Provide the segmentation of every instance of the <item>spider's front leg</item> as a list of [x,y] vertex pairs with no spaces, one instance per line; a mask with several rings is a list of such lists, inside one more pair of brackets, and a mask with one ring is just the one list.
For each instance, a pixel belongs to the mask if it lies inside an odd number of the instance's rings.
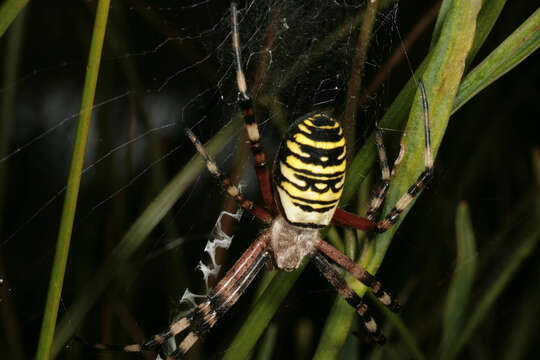
[[375,231],[379,233],[385,232],[396,223],[402,211],[406,209],[412,201],[433,177],[433,158],[431,146],[429,116],[429,110],[427,96],[423,82],[420,79],[419,85],[423,107],[424,122],[425,142],[425,169],[409,189],[398,201],[390,212],[384,219],[384,220],[378,223]]
[[213,159],[208,154],[200,141],[191,130],[186,129],[186,133],[203,159],[205,160],[206,166],[212,175],[218,180],[219,184],[224,191],[236,201],[238,205],[266,224],[270,224],[272,217],[268,212],[245,197],[240,191],[237,186],[233,184],[231,179],[223,174]]
[[423,83],[420,79],[419,84],[424,113],[425,151],[425,169],[405,194],[401,197],[393,208],[383,221],[377,223],[373,220],[385,197],[390,183],[390,179],[394,174],[404,155],[404,149],[403,145],[395,162],[392,172],[390,172],[380,130],[376,130],[376,136],[378,155],[381,166],[382,182],[371,201],[370,206],[364,218],[358,216],[337,208],[331,222],[335,225],[360,229],[366,231],[374,231],[378,233],[385,232],[396,223],[402,211],[406,209],[412,201],[433,177],[433,158],[431,146],[429,116],[429,108],[425,88]]
[[258,179],[262,197],[267,208],[274,211],[274,203],[270,177],[270,172],[267,163],[267,159],[260,141],[260,132],[255,117],[253,102],[248,93],[246,81],[242,66],[236,4],[234,1],[231,5],[232,21],[232,41],[235,58],[237,86],[239,91],[238,98],[238,104],[241,110],[245,123],[246,130],[254,160],[254,164]]

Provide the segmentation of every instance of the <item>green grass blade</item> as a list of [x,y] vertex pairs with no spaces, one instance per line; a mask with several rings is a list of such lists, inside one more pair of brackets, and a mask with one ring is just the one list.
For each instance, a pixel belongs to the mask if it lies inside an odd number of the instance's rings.
[[[19,69],[23,52],[22,48],[27,18],[24,11],[14,22],[11,30],[7,36],[4,65],[2,71],[2,92],[0,102],[0,157],[8,153],[12,142],[13,125],[15,124],[15,97],[19,88],[16,84],[16,79],[19,74]],[[0,249],[0,269],[4,282],[0,288],[0,299],[2,299],[1,322],[3,326],[6,349],[2,352],[14,360],[25,359],[25,354],[19,320],[19,315],[15,308],[15,302],[11,294],[11,288],[7,278],[4,258],[5,254]],[[9,166],[3,163],[0,167],[0,231],[4,229],[5,214],[12,210],[6,198],[8,183]]]
[[29,0],[5,0],[0,7],[0,39],[9,27],[14,20],[18,15],[26,6]]
[[[458,0],[453,2],[445,19],[441,34],[431,53],[422,78],[426,86],[431,116],[431,129],[433,153],[436,154],[447,126],[454,98],[463,74],[466,59],[474,38],[477,15],[480,9],[481,1]],[[424,168],[424,142],[422,108],[420,97],[416,94],[403,140],[407,152],[396,177],[393,181],[385,202],[383,213],[388,213],[396,202],[415,180]],[[339,354],[340,344],[343,343],[348,331],[343,331],[343,325],[338,329],[332,326],[335,322],[329,322],[325,327],[316,354],[316,358],[335,359]],[[387,232],[376,237],[372,244],[372,256],[364,264],[370,273],[375,273],[381,264],[394,233],[410,208],[403,212],[397,224]],[[366,290],[362,285],[357,291],[361,294]],[[350,318],[354,317],[354,310],[349,308]],[[341,302],[337,301],[334,307],[344,306]]]
[[[376,150],[375,146],[364,146],[356,155],[354,159],[348,168],[348,175],[346,179],[344,190],[341,200],[341,204],[346,204],[351,198],[372,168],[376,160]],[[400,129],[405,121],[413,99],[416,93],[417,85],[411,78],[401,91],[381,120],[380,125],[381,128]],[[483,5],[483,8],[487,8],[483,14],[481,11],[478,17],[478,30],[483,32],[479,35],[475,34],[475,40],[468,56],[467,62],[471,62],[476,54],[483,44],[488,34],[501,11],[497,12],[497,5],[500,0],[496,0]],[[471,86],[483,89],[493,82],[487,78],[476,78],[472,81]],[[415,73],[416,77],[423,73],[429,60],[430,54],[424,60]],[[367,144],[375,144],[375,137],[373,133],[365,142]],[[462,97],[464,89],[461,86],[455,99],[458,99]],[[440,11],[446,13],[446,8],[450,5],[445,1],[442,6]],[[459,107],[453,106],[452,114],[469,99],[464,102],[460,103]],[[439,15],[437,22],[443,21],[445,15]],[[462,81],[465,83],[474,72],[474,70]],[[435,29],[433,39],[437,39],[436,33],[438,33]]]
[[496,300],[509,283],[523,262],[533,253],[539,242],[540,238],[540,228],[538,224],[540,221],[540,198],[533,202],[533,208],[527,212],[526,222],[520,226],[519,234],[511,233],[512,238],[511,241],[521,240],[520,244],[509,258],[502,270],[475,308],[464,327],[460,337],[453,347],[457,356],[471,338],[477,328],[494,304]]
[[[525,290],[522,303],[513,319],[511,326],[507,332],[508,336],[504,349],[504,354],[500,359],[509,360],[526,359],[527,353],[535,342],[535,337],[538,332],[538,320],[540,317],[540,293],[537,287],[531,286]],[[531,284],[540,284],[540,262],[537,262],[537,267],[533,275]]]
[[[337,296],[334,304],[331,309],[326,322],[325,327],[313,359],[318,360],[337,358],[345,341],[353,320],[355,316],[351,316],[351,307],[342,296]],[[331,331],[326,330],[331,329]]]
[[[366,140],[366,145],[357,154],[348,169],[348,173],[344,190],[341,201],[342,204],[347,203],[352,197],[372,167],[376,159],[376,150],[375,146],[369,146],[369,144],[375,144],[374,134]],[[405,119],[410,107],[411,102],[417,90],[416,85],[412,79],[411,79],[398,96],[381,121],[381,127],[388,128],[399,128]],[[265,299],[261,298],[257,304],[266,306],[265,301],[280,303],[283,299],[278,298],[275,294],[270,298]],[[470,51],[475,51],[482,46],[485,36],[474,42],[474,47]],[[429,55],[416,72],[420,74],[425,70]],[[492,22],[494,17],[485,17],[479,20]],[[482,24],[482,27],[489,28],[486,24]],[[245,326],[251,326],[251,322]],[[264,327],[267,324],[260,324]]]
[[448,296],[444,312],[442,342],[441,345],[441,359],[451,359],[455,358],[454,348],[455,342],[462,329],[468,307],[471,289],[474,281],[477,262],[477,255],[473,230],[468,207],[465,203],[461,203],[458,207],[456,218],[457,261],[454,275],[448,291]]
[[[55,339],[52,352],[53,357],[57,355],[65,344],[72,336],[88,312],[97,301],[107,286],[118,273],[115,269],[124,264],[143,243],[146,238],[172,207],[179,198],[199,175],[205,166],[203,161],[199,155],[195,154],[189,162],[154,199],[128,230],[110,256],[82,293],[79,294],[60,324]],[[220,151],[238,130],[242,124],[241,117],[236,117],[229,125],[224,127],[206,146],[207,152],[213,156]]]
[[[434,157],[436,155],[448,123],[454,99],[463,73],[465,60],[471,47],[475,32],[476,19],[480,8],[480,1],[472,1],[458,0],[454,3],[445,23],[440,39],[435,46],[426,70],[422,76],[426,89],[429,103],[431,119],[431,138]],[[388,213],[393,206],[401,196],[416,179],[424,167],[424,133],[422,119],[422,107],[420,96],[416,95],[415,99],[406,129],[403,141],[407,151],[396,177],[386,199],[384,213]],[[386,249],[396,227],[377,237],[376,249]],[[373,271],[377,269],[382,259],[383,253],[376,251],[374,256],[370,262],[368,269]],[[404,210],[399,222],[402,221],[408,210]]]
[[488,36],[500,15],[501,12],[507,1],[508,0],[484,0],[478,18],[478,22],[475,37],[471,51],[469,53],[467,61],[467,66],[472,62],[478,52]]
[[262,341],[259,352],[256,358],[258,360],[271,360],[277,337],[278,329],[277,324],[271,324],[267,329]]
[[278,272],[262,294],[255,303],[247,319],[243,324],[241,329],[235,336],[234,340],[225,353],[223,360],[247,359],[259,338],[263,333],[284,298],[288,293],[300,275],[307,264],[306,261],[300,268],[292,272]]
[[442,29],[450,8],[452,4],[453,0],[443,0],[441,4],[437,18],[435,22],[430,45],[430,50],[434,47],[440,36]]
[[396,314],[391,311],[385,306],[378,302],[373,294],[368,292],[369,296],[377,306],[378,310],[384,313],[385,317],[391,325],[393,325],[403,340],[404,343],[407,347],[412,357],[417,360],[423,360],[427,357],[423,353],[418,344],[415,337],[409,329],[402,320],[400,316]]
[[66,191],[54,260],[39,341],[36,356],[38,360],[50,359],[51,347],[55,330],[59,303],[62,290],[72,231],[77,202],[83,164],[92,110],[101,60],[101,56],[109,12],[110,0],[102,0],[98,2],[85,80],[80,113],[73,153]]
[[464,104],[474,96],[519,64],[535,51],[540,45],[540,7],[517,29],[477,66],[469,73],[460,86],[459,92],[456,98],[453,111],[457,111]]

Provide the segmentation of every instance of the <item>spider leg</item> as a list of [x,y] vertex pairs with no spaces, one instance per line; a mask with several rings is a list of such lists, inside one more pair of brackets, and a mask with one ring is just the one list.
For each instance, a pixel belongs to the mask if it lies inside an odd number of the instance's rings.
[[142,344],[122,345],[96,344],[91,346],[95,349],[102,351],[116,351],[131,352],[156,351],[169,339],[189,329],[190,330],[177,347],[171,354],[165,355],[160,351],[160,356],[166,360],[180,359],[195,343],[199,338],[210,330],[216,323],[237,301],[259,272],[264,266],[269,256],[268,244],[269,240],[269,230],[259,236],[243,254],[216,286],[208,296],[206,301],[197,306],[191,314],[174,322],[165,330],[155,335]]
[[394,312],[399,312],[400,306],[397,300],[393,298],[391,294],[383,289],[382,283],[366,270],[355,262],[328,243],[328,242],[322,240],[315,246],[318,250],[352,275],[369,288],[378,300]]
[[380,164],[381,164],[382,182],[371,202],[365,218],[363,218],[338,208],[335,213],[332,219],[332,224],[340,226],[356,228],[366,231],[375,231],[378,233],[386,232],[397,220],[400,214],[411,202],[420,191],[433,177],[433,159],[431,146],[428,103],[424,85],[420,79],[419,84],[423,105],[424,115],[425,147],[425,169],[415,182],[399,200],[383,221],[377,223],[373,221],[375,215],[382,203],[389,187],[391,177],[395,174],[404,156],[405,148],[402,143],[399,154],[390,173],[380,130],[376,130],[376,138]]
[[364,326],[377,344],[384,344],[385,340],[384,336],[380,331],[377,324],[371,315],[369,314],[368,307],[362,300],[358,294],[352,290],[343,277],[338,273],[321,253],[317,252],[313,258],[313,262],[321,273],[329,282],[345,299],[352,307],[354,307],[361,318]]
[[425,141],[425,169],[409,189],[398,201],[385,219],[377,224],[376,232],[380,233],[384,232],[397,222],[400,214],[412,201],[418,194],[423,187],[433,178],[433,159],[431,146],[428,103],[425,88],[423,83],[420,79],[419,84],[423,106]]
[[369,208],[366,213],[366,219],[373,220],[385,197],[387,192],[390,185],[391,174],[389,168],[381,130],[377,127],[375,131],[377,149],[381,171],[381,183],[378,189],[375,193],[371,200]]
[[331,220],[332,224],[343,227],[354,228],[366,231],[372,231],[377,227],[377,223],[372,220],[365,218],[363,218],[339,208],[337,208]]
[[236,3],[231,3],[232,23],[232,44],[235,57],[237,85],[239,93],[238,100],[238,104],[241,110],[245,123],[246,130],[254,160],[254,164],[258,179],[262,196],[266,207],[270,209],[274,209],[274,204],[270,176],[270,172],[268,167],[265,153],[260,142],[260,135],[254,112],[253,102],[248,93],[247,88],[247,84],[242,67],[240,48]]
[[263,222],[269,224],[273,217],[265,210],[246,198],[240,191],[237,186],[232,183],[231,179],[222,173],[213,159],[207,153],[203,145],[191,130],[186,129],[186,134],[192,142],[201,156],[204,158],[207,168],[210,172],[218,181],[223,190],[230,196],[244,209]]
[[269,231],[266,231],[258,237],[256,241],[250,246],[210,293],[208,300],[198,306],[191,316],[192,329],[178,346],[178,348],[166,359],[180,359],[192,346],[198,339],[201,336],[208,332],[216,323],[237,301],[259,272],[264,266],[269,256],[268,246],[269,238]]

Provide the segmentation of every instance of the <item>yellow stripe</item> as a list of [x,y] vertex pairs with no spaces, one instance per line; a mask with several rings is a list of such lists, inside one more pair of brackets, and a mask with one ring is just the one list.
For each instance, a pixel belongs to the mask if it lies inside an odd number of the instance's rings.
[[318,126],[314,124],[313,125],[312,118],[313,120],[316,119],[318,117],[323,117],[319,114],[316,115],[316,116],[308,118],[305,121],[304,119],[304,124],[308,125],[308,126],[317,128],[322,129],[334,129],[338,127],[340,125],[334,120],[334,125],[326,125]]
[[345,146],[345,139],[343,138],[336,142],[331,142],[315,141],[311,139],[300,133],[294,135],[294,139],[299,143],[304,145],[308,145],[319,149],[334,149]]
[[290,155],[285,159],[286,164],[294,168],[309,171],[315,174],[332,174],[338,172],[344,172],[346,167],[346,162],[345,160],[340,164],[336,166],[325,166],[310,164],[304,162],[300,159],[294,156]]
[[[292,202],[299,205],[306,205],[311,207],[316,210],[316,209],[329,208],[336,207],[337,205],[337,201],[333,204],[320,204],[314,203],[307,201],[303,201],[298,199],[294,199],[290,197],[289,197],[291,201]],[[308,212],[310,211],[304,210],[301,211]],[[329,212],[332,209],[328,209]]]
[[303,173],[298,172],[293,169],[283,162],[280,162],[280,171],[285,177],[290,179],[290,178],[296,174],[300,176],[305,177],[311,179],[318,180],[322,182],[329,180],[334,180],[345,177],[344,176],[344,174],[340,174],[332,176],[311,175]]
[[305,158],[310,158],[311,156],[310,154],[306,153],[301,150],[300,145],[292,141],[288,140],[287,140],[286,144],[288,149],[295,154]]
[[305,132],[309,134],[313,133],[304,125],[303,124],[299,124],[298,127],[300,130]]
[[[290,183],[285,181],[281,181],[280,185],[286,192],[293,196],[297,198],[304,199],[304,201],[334,201],[339,200],[342,192],[341,188],[336,194],[329,188],[328,192],[320,193],[310,190],[302,191],[295,187]],[[298,201],[295,199],[291,201]]]
[[304,176],[314,180],[316,180],[315,187],[321,190],[329,186],[328,183],[330,179],[330,181],[341,180],[333,186],[340,188],[343,184],[345,176],[342,174],[338,176],[332,177],[313,177],[305,176],[305,174],[300,173],[289,167],[282,162],[280,162],[280,169],[281,175],[287,179],[291,184],[295,184],[299,187],[304,187],[307,185],[305,181],[298,179],[298,176]]
[[300,187],[304,187],[307,185],[306,182],[301,180],[296,177],[296,172],[292,169],[290,167],[286,166],[281,162],[280,164],[282,165],[280,169],[281,175],[285,177],[288,181]]

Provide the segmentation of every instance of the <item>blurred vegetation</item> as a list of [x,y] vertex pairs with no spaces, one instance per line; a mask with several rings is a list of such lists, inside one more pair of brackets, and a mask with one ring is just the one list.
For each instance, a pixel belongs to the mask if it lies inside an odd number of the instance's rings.
[[[327,238],[376,274],[402,302],[402,312],[396,316],[380,306],[371,296],[365,296],[389,341],[382,348],[371,344],[354,313],[311,266],[290,274],[266,271],[218,326],[190,352],[188,358],[332,358],[402,359],[407,358],[528,359],[539,351],[540,295],[540,222],[539,77],[540,11],[534,1],[483,1],[477,20],[464,23],[459,11],[478,11],[466,0],[447,0],[428,3],[379,0],[373,13],[352,2],[319,2],[305,8],[287,0],[240,4],[242,41],[248,77],[255,98],[265,147],[272,158],[286,124],[312,109],[331,109],[345,121],[355,121],[356,155],[350,165],[344,202],[348,210],[362,212],[379,176],[372,131],[378,119],[393,159],[403,132],[407,128],[407,156],[389,193],[386,211],[421,170],[423,159],[422,134],[414,120],[421,120],[415,81],[408,81],[413,70],[425,80],[430,101],[437,154],[434,179],[397,229],[379,237],[331,228]],[[249,197],[260,200],[243,137],[235,102],[236,94],[230,47],[228,1],[192,2],[127,0],[112,2],[97,85],[88,144],[53,348],[57,358],[137,359],[134,355],[118,353],[96,354],[72,339],[119,344],[138,342],[163,328],[181,308],[177,303],[186,287],[203,293],[204,285],[195,269],[219,212],[235,210],[216,187],[182,132],[187,125],[199,135],[224,169],[232,173]],[[75,133],[75,120],[79,115],[97,1],[61,1],[51,7],[41,2],[5,1],[0,8],[0,24],[8,29],[0,39],[2,73],[0,127],[0,358],[27,359],[36,352],[47,294]],[[239,224],[227,223],[225,229],[236,236],[231,249],[217,255],[226,270],[261,228],[246,215]],[[466,66],[460,69],[451,46],[469,41],[473,47],[460,55]],[[360,83],[352,84],[351,70],[361,52]],[[346,102],[347,89],[360,84],[357,103]],[[367,48],[356,47],[357,37],[371,39]],[[350,282],[359,293],[365,289]]]

